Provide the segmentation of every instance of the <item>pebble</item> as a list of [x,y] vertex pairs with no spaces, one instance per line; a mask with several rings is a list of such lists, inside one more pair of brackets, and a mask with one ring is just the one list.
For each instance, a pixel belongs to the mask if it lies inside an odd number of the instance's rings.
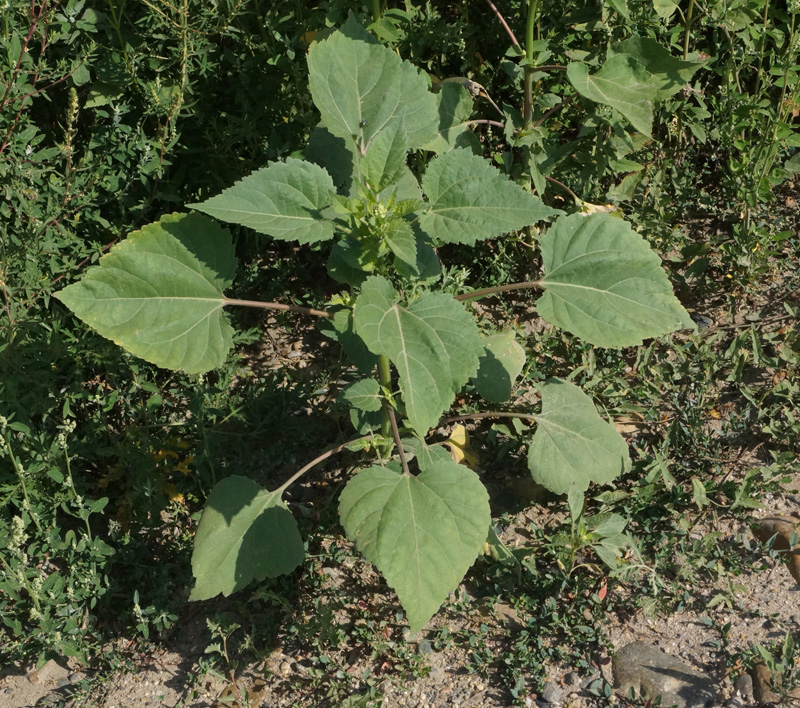
[[564,683],[566,687],[575,689],[581,687],[583,682],[580,676],[577,672],[571,671],[565,675],[564,679]]
[[637,640],[629,644],[618,651],[612,662],[615,688],[627,696],[631,690],[646,700],[662,695],[662,705],[676,706],[680,708],[701,708],[715,701],[716,693],[713,683],[706,675],[654,646]]
[[543,689],[540,695],[541,699],[548,704],[553,705],[557,705],[561,703],[563,699],[563,692],[552,682],[548,681],[544,685]]
[[433,653],[433,648],[431,642],[428,640],[421,640],[417,646],[417,650],[420,655],[429,655]]
[[81,678],[80,674],[76,673],[71,673],[68,678],[70,682],[74,683],[79,681],[82,679]]
[[737,678],[734,684],[734,689],[738,696],[740,696],[744,701],[751,702],[753,698],[753,682],[752,677],[748,674],[744,673]]

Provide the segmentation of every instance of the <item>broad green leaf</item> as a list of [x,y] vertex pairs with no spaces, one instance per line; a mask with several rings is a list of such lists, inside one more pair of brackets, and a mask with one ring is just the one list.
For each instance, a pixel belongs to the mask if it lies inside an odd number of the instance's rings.
[[223,221],[244,225],[258,232],[282,240],[296,240],[303,244],[330,239],[334,233],[333,223],[321,215],[321,211],[333,202],[334,186],[331,177],[324,169],[310,162],[290,158],[284,163],[272,163],[246,177],[220,194],[201,203],[190,206]]
[[419,183],[411,170],[406,167],[402,176],[398,182],[388,187],[381,196],[382,200],[392,195],[397,202],[406,201],[414,201],[423,202],[423,195]]
[[597,346],[621,347],[641,344],[644,338],[656,337],[682,328],[695,329],[695,324],[674,295],[659,258],[640,235],[633,231],[627,222],[609,214],[600,213],[589,216],[575,215],[560,218],[540,240],[540,244],[545,275],[540,282],[545,291],[536,304],[537,312],[547,321],[576,335]]
[[424,284],[431,284],[437,280],[441,271],[441,266],[438,255],[425,234],[417,227],[413,227],[415,239],[415,259],[413,263],[407,262],[397,256],[394,264],[398,273],[404,278]]
[[334,280],[356,287],[360,286],[369,274],[362,265],[362,258],[365,252],[360,242],[355,238],[349,235],[338,240],[334,245],[329,254],[326,266],[329,274]]
[[679,8],[679,3],[674,0],[653,0],[654,9],[661,19],[669,19],[675,11]]
[[354,309],[355,331],[374,354],[387,356],[396,367],[409,421],[415,430],[423,434],[436,424],[444,411],[451,405],[456,393],[477,370],[478,358],[484,349],[474,319],[452,296],[441,293],[425,293],[405,308],[395,301],[396,294],[391,284],[384,277],[374,276],[366,279]]
[[411,267],[415,269],[417,261],[417,237],[414,232],[411,225],[406,221],[399,219],[395,219],[390,221],[384,234],[384,238],[392,253],[399,259]]
[[483,548],[491,521],[487,492],[474,472],[451,461],[441,460],[433,463],[418,476],[405,475],[393,468],[372,467],[360,472],[349,481],[340,498],[340,519],[349,538],[355,542],[359,551],[381,571],[390,586],[394,588],[407,614],[411,633],[419,631],[436,612],[447,597],[458,585]]
[[211,598],[220,593],[226,596],[243,588],[251,582],[288,573],[295,569],[304,559],[304,547],[294,518],[276,492],[269,492],[245,477],[231,476],[216,484],[209,495],[196,534],[192,559],[192,568],[196,583],[189,600],[202,600]]
[[470,131],[468,123],[473,111],[473,98],[466,88],[455,82],[443,82],[437,96],[437,109],[439,118],[438,133],[435,139],[425,145],[425,149],[440,153],[445,152],[457,146],[466,147],[462,142],[464,134]]
[[443,445],[439,444],[429,445],[419,438],[415,437],[406,437],[402,439],[402,444],[408,459],[415,459],[420,470],[424,472],[430,470],[435,463],[443,461],[453,461],[452,455]]
[[321,319],[318,325],[323,334],[338,342],[348,359],[361,371],[366,374],[372,373],[379,358],[368,350],[362,339],[355,333],[353,323],[353,311],[347,307],[335,311],[332,318]]
[[573,483],[578,491],[585,491],[591,483],[606,484],[630,469],[630,460],[626,444],[613,425],[600,416],[590,398],[578,386],[559,379],[549,379],[542,387],[542,413],[536,417],[537,428],[528,451],[528,465],[534,480],[556,494],[566,494]]
[[427,79],[413,65],[400,59],[398,55],[385,46],[379,44],[351,18],[339,31],[311,47],[308,58],[309,84],[313,100],[330,132],[345,139],[355,138],[363,154],[375,136],[402,115],[410,148],[417,148],[436,137],[438,122],[435,96],[430,92]]
[[567,66],[567,77],[575,89],[584,97],[601,104],[610,106],[616,110],[632,124],[634,128],[647,136],[651,136],[653,116],[653,102],[657,89],[657,83],[638,61],[629,55],[617,54],[607,60],[597,73],[590,75],[587,65],[574,62]]
[[232,329],[222,311],[225,301],[222,291],[232,282],[236,264],[229,232],[200,214],[171,214],[129,235],[127,239],[114,247],[78,281],[55,295],[84,322],[131,353],[164,368],[183,370],[190,373],[202,373],[222,365],[232,345]]
[[364,379],[355,382],[347,386],[342,392],[342,399],[352,406],[362,411],[369,412],[379,411],[382,406],[382,400],[379,382],[374,379]]
[[478,372],[474,379],[474,383],[478,392],[487,402],[500,403],[507,401],[511,396],[513,386],[525,363],[525,353],[523,349],[516,341],[513,334],[508,332],[494,334],[483,338],[484,351],[480,358]]
[[681,60],[671,55],[669,50],[653,39],[635,36],[612,46],[613,53],[626,54],[632,57],[652,75],[657,87],[655,100],[664,100],[677,92],[691,79],[693,75],[702,65],[698,63]]
[[320,124],[312,132],[305,150],[305,159],[323,168],[330,174],[337,188],[341,189],[343,194],[350,195],[356,169],[357,160],[351,140],[334,136],[325,126]]
[[380,192],[387,187],[398,182],[404,175],[407,168],[406,163],[406,157],[408,150],[408,141],[402,115],[389,124],[371,140],[369,147],[361,161],[361,172],[366,181],[376,192]]
[[560,213],[544,205],[539,199],[505,177],[487,161],[465,149],[454,149],[439,156],[430,162],[422,180],[422,187],[430,202],[429,208],[421,214],[419,222],[422,229],[434,239],[446,243],[460,243],[473,245],[479,240],[497,236],[532,224]]

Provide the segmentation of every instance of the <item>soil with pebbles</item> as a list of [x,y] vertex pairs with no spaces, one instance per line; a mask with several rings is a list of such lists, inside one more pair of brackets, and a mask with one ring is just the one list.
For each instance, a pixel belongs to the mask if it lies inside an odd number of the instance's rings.
[[[1,708],[217,708],[246,705],[246,695],[252,707],[333,706],[314,686],[314,664],[311,658],[285,648],[274,652],[264,662],[237,671],[235,690],[227,678],[202,671],[201,662],[210,639],[203,612],[193,611],[186,616],[160,650],[135,658],[132,668],[93,681],[91,690],[81,690],[81,682],[92,673],[69,661],[61,665],[51,662],[37,672],[8,673],[0,681]],[[718,690],[719,705],[734,695],[733,684],[737,676],[716,644],[720,638],[717,628],[729,623],[727,657],[756,644],[781,643],[788,629],[800,643],[800,587],[782,563],[768,563],[767,570],[736,576],[733,595],[725,581],[706,588],[686,587],[706,610],[681,610],[662,616],[609,614],[603,629],[611,645],[617,649],[637,640],[649,643],[708,675]],[[490,671],[484,676],[466,671],[469,656],[462,645],[438,650],[430,640],[431,632],[424,632],[407,646],[419,656],[419,678],[396,675],[390,666],[376,666],[374,657],[355,655],[346,671],[355,677],[371,671],[384,706],[396,708],[497,708],[515,705],[512,696]],[[612,681],[609,656],[595,656],[597,671],[578,672],[570,665],[546,665],[547,681],[542,696],[531,691],[526,698],[528,706],[562,705],[566,708],[590,708],[608,705],[608,699],[596,697],[589,692],[592,682]],[[478,600],[467,601],[476,604],[477,613],[468,604],[458,612],[442,612],[432,622],[432,627],[444,623],[454,629],[481,623],[489,627],[485,639],[500,651],[523,625],[512,609],[498,604],[491,613],[477,607]],[[770,507],[753,511],[754,519],[778,514],[800,520],[800,472],[787,484],[785,493],[766,500]],[[733,540],[750,531],[743,525],[704,526],[701,520],[691,533],[701,536],[714,530]],[[327,571],[327,582],[340,584],[347,569]],[[719,594],[731,598],[709,609],[708,602]],[[505,532],[510,543],[515,530],[510,525]]]

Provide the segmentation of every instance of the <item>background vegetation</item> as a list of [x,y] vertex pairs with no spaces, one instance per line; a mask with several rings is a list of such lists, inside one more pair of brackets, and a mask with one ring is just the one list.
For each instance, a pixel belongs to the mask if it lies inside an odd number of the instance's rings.
[[[80,324],[51,296],[138,226],[216,193],[268,161],[287,157],[304,145],[318,119],[309,98],[305,54],[314,33],[340,25],[351,11],[368,25],[374,8],[353,0],[310,3],[249,0],[5,1],[0,16],[0,556],[0,662],[39,662],[64,653],[101,667],[121,659],[103,650],[115,635],[146,643],[167,635],[186,606],[191,538],[203,500],[213,483],[234,471],[267,483],[307,462],[309,443],[340,442],[347,424],[330,409],[339,357],[332,347],[315,360],[292,354],[321,339],[309,324],[293,316],[265,323],[261,315],[238,314],[244,333],[225,369],[200,378],[167,373],[134,358]],[[741,515],[797,465],[800,399],[797,276],[798,231],[796,174],[800,167],[797,3],[766,0],[529,2],[498,0],[497,9],[523,45],[530,8],[537,67],[533,80],[533,129],[525,131],[522,109],[526,69],[510,36],[486,0],[390,2],[372,28],[380,39],[438,79],[465,76],[480,85],[473,126],[482,152],[524,185],[546,175],[545,202],[572,211],[582,202],[616,205],[666,259],[678,295],[700,324],[699,334],[620,351],[594,349],[535,325],[522,297],[497,303],[497,318],[518,325],[528,348],[527,383],[571,373],[610,415],[630,421],[634,469],[615,491],[592,504],[625,517],[647,572],[625,567],[610,582],[639,585],[639,602],[651,612],[686,602],[684,583],[741,572],[743,556],[713,539],[694,540],[686,514]],[[280,636],[317,645],[319,655],[345,645],[365,646],[395,620],[384,608],[370,608],[362,636],[312,630],[294,621],[289,609],[319,604],[319,569],[326,558],[350,552],[340,541],[331,492],[343,477],[331,474],[331,487],[298,491],[290,501],[305,509],[308,528],[320,529],[301,577],[273,583],[207,609],[260,612],[240,651],[262,651]],[[519,569],[487,558],[471,575],[486,597],[512,599],[531,616],[530,630],[505,658],[509,692],[544,659],[539,639],[546,632],[572,637],[578,647],[602,643],[602,634],[582,636],[560,598],[596,586],[599,575],[577,565],[561,539],[535,528],[533,555],[520,582]],[[599,66],[614,43],[634,35],[652,38],[673,55],[702,65],[682,90],[657,104],[652,141],[623,128],[610,110],[589,108],[558,69],[568,58]],[[231,296],[323,303],[328,296],[321,259],[306,250],[301,262],[289,244],[257,242],[243,229],[234,231],[242,272]],[[526,233],[445,254],[450,282],[488,287],[535,268]],[[524,476],[514,429],[486,425],[473,433],[498,517],[518,509],[519,499],[505,505],[502,479]],[[498,659],[480,651],[480,637],[442,636],[439,640],[475,642],[475,670]],[[415,662],[394,646],[397,670],[414,670]],[[606,610],[590,599],[586,607],[598,620]],[[593,539],[586,538],[582,552],[591,559]]]

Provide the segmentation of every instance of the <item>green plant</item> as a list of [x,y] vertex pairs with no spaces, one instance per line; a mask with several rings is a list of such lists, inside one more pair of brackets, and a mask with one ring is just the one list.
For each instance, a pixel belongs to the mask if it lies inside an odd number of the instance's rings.
[[[771,649],[760,644],[755,644],[756,662],[762,661],[766,668],[766,685],[760,688],[762,695],[762,700],[777,701],[782,705],[791,705],[800,700],[800,659],[791,633],[788,629],[783,643]],[[765,688],[773,693],[775,697],[767,698]]]
[[[260,169],[223,193],[193,206],[201,212],[276,238],[317,247],[332,240],[327,269],[334,280],[351,288],[333,297],[325,309],[289,304],[228,299],[222,292],[232,283],[236,265],[229,233],[198,213],[167,215],[128,237],[57,297],[89,325],[130,352],[160,366],[200,374],[223,364],[232,345],[232,330],[222,308],[236,305],[297,312],[321,318],[324,332],[338,341],[353,366],[354,381],[341,393],[360,437],[350,442],[373,451],[379,462],[354,474],[341,494],[339,512],[346,533],[396,590],[414,633],[429,620],[484,548],[491,521],[487,493],[475,472],[454,462],[442,447],[425,441],[465,385],[493,404],[509,400],[526,356],[510,332],[496,332],[467,308],[470,301],[511,290],[542,289],[535,306],[541,317],[599,347],[623,347],[694,324],[673,294],[658,258],[625,221],[605,213],[563,215],[505,177],[465,147],[472,99],[458,83],[445,83],[438,94],[431,93],[426,76],[379,44],[351,18],[340,30],[310,48],[309,89],[323,121],[310,138],[305,161],[293,158]],[[273,491],[239,475],[221,480],[210,493],[195,539],[193,600],[234,592],[252,581],[290,572],[303,560],[303,543],[293,517],[281,498],[287,487],[346,443],[321,455]],[[550,379],[541,386],[542,412],[488,411],[460,418],[507,416],[538,426],[529,441],[528,462],[532,477],[557,494],[611,481],[631,467],[626,444],[585,393],[569,381]],[[455,294],[435,287],[442,273],[436,248],[448,243],[468,248],[483,240],[552,219],[555,223],[537,239],[545,273],[537,279]],[[435,152],[420,181],[406,164],[409,151]],[[630,69],[631,58],[617,59]],[[650,73],[654,87],[662,80]]]

